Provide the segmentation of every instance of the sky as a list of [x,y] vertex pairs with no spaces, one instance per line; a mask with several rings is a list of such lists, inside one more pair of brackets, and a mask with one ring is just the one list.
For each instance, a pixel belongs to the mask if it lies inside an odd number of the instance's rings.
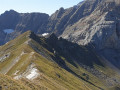
[[46,13],[50,15],[60,8],[60,7],[67,8],[72,7],[72,6],[77,4],[83,0],[1,0],[0,3],[0,14],[4,13],[6,10],[10,10],[11,9],[21,13],[30,12],[37,12]]

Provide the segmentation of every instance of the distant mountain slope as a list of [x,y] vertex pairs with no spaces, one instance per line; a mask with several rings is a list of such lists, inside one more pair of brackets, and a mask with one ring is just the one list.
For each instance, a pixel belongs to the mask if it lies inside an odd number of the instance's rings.
[[119,78],[119,74],[117,73],[117,69],[111,65],[107,64],[99,57],[88,47],[82,46],[80,46],[74,43],[69,42],[61,38],[59,39],[53,34],[47,37],[47,38],[35,35],[33,32],[28,31],[21,35],[15,39],[0,47],[0,72],[4,74],[8,75],[14,78],[14,79],[21,80],[23,84],[24,84],[31,88],[35,88],[37,89],[42,87],[45,88],[54,90],[58,89],[59,90],[67,90],[65,89],[74,90],[95,90],[108,89],[116,87],[119,83],[120,82]]
[[[42,13],[19,13],[13,10],[9,10],[11,11],[6,11],[6,12],[0,15],[0,34],[1,32],[0,37],[0,44],[3,44],[12,39],[14,39],[14,38],[22,33],[23,33],[29,30],[34,31],[36,33],[38,33],[39,30],[39,33],[43,33],[44,32],[46,28],[45,27],[47,23],[49,16],[49,15]],[[6,33],[8,29],[12,29],[13,31],[13,33]],[[6,30],[6,32],[3,31]]]
[[13,10],[9,10],[11,11],[7,11],[0,15],[0,31],[4,30],[5,29],[12,29],[17,31],[24,32],[28,30],[35,31],[33,32],[37,33],[39,29],[44,29],[44,25],[47,21],[49,17],[49,15],[42,13],[19,13]]
[[[66,35],[65,33],[62,33],[67,31],[68,27],[71,27],[81,19],[89,15],[98,7],[99,3],[101,3],[101,0],[91,0],[93,1],[85,0],[87,1],[79,2],[81,3],[77,5],[77,8],[74,6],[70,8],[67,9],[61,8],[54,13],[50,16],[46,15],[48,14],[36,13],[19,13],[13,10],[7,11],[0,16],[0,30],[2,34],[0,40],[1,38],[1,44],[2,44],[14,38],[24,32],[28,30],[34,31],[35,33],[40,34],[47,32],[48,33],[55,32],[57,36],[62,35]],[[11,35],[9,34],[6,35],[4,32],[5,29],[12,29],[16,31]],[[67,35],[68,36],[70,32],[72,34],[73,33],[70,29],[69,31],[70,31]],[[4,37],[5,39],[2,38]],[[71,38],[73,38],[72,36]]]
[[[117,36],[119,37],[119,18],[120,20],[119,13],[120,15],[119,9],[120,5],[119,4],[119,0],[84,0],[84,1],[80,3],[77,7],[77,8],[74,6],[70,8],[67,9],[61,8],[54,13],[50,16],[46,15],[48,14],[36,13],[18,13],[12,10],[11,11],[7,11],[0,16],[0,33],[1,31],[0,40],[1,44],[5,43],[10,40],[14,38],[24,32],[28,30],[29,30],[33,31],[38,34],[46,33],[50,33],[52,32],[56,33],[57,36],[61,36],[64,38],[76,43],[84,45],[91,43],[94,44],[97,49],[102,49],[107,47],[109,48],[116,47],[114,48],[119,48],[119,38],[117,38]],[[12,29],[16,31],[11,35],[12,34],[5,34],[4,29]],[[111,42],[114,42],[112,46],[111,43]],[[112,38],[113,38],[113,40],[109,39]],[[109,37],[112,36],[114,37]],[[109,28],[109,32],[108,30]]]
[[[78,20],[74,20],[75,22],[72,21],[72,19],[73,15],[77,10],[77,8],[76,7],[72,7],[67,9],[61,8],[55,12],[55,13],[50,16],[46,14],[42,13],[19,13],[13,10],[7,11],[6,11],[2,14],[0,16],[0,45],[2,45],[8,41],[13,39],[17,36],[18,36],[23,33],[29,30],[33,31],[38,34],[41,34],[47,32],[47,33],[56,32],[57,35],[63,34],[62,33],[69,24],[71,24],[71,22],[75,23]],[[15,31],[13,33],[9,33],[9,34],[3,31],[5,30],[9,30],[7,29],[11,29]],[[81,5],[78,5],[78,9],[79,7]]]
[[[85,17],[83,17],[76,20],[79,20],[75,23],[68,26],[67,27],[64,31],[61,36],[64,38],[69,40],[70,41],[75,42],[81,45],[83,45],[92,44],[97,52],[98,53],[104,57],[112,63],[119,68],[120,68],[120,52],[119,54],[120,48],[120,37],[119,39],[120,33],[119,35],[120,31],[120,10],[119,12],[120,5],[119,0],[86,0],[80,7],[79,9],[85,10],[83,12],[79,11],[80,14],[76,13],[76,15],[81,15]],[[86,13],[87,13],[86,16],[84,15],[82,15]],[[84,6],[87,5],[88,7]],[[83,9],[81,8],[86,7]],[[88,2],[89,4],[89,5],[87,4]]]

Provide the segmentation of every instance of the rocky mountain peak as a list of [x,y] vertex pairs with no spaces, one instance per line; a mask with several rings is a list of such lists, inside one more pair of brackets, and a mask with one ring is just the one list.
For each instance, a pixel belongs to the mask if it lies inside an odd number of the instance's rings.
[[5,10],[4,14],[18,14],[18,12],[15,12],[17,11],[10,9],[12,10],[6,11]]
[[78,8],[79,8],[79,6],[83,4],[85,0],[82,1],[78,3],[78,4],[73,7]]

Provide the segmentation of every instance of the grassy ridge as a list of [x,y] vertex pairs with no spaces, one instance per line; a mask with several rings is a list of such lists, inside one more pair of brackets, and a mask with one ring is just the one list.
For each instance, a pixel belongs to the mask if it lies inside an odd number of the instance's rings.
[[[62,39],[58,40],[56,37],[52,36],[49,38],[39,37],[37,36],[33,33],[29,31],[21,35],[15,39],[0,47],[0,57],[4,56],[5,54],[10,53],[10,56],[7,58],[2,62],[0,62],[0,72],[4,74],[6,74],[12,77],[10,80],[14,80],[12,78],[16,77],[17,76],[21,76],[23,77],[19,79],[20,84],[21,85],[16,88],[25,88],[21,90],[27,90],[28,88],[34,90],[41,90],[45,89],[52,90],[97,90],[105,89],[106,90],[113,89],[113,90],[119,86],[108,86],[106,81],[105,80],[100,78],[93,73],[97,71],[101,72],[106,75],[110,75],[111,78],[114,74],[119,79],[119,75],[115,73],[117,72],[112,73],[113,71],[111,68],[102,62],[100,60],[96,55],[87,48],[83,46],[79,46],[75,44],[68,42],[67,41]],[[39,75],[36,79],[33,80],[27,80],[24,74],[26,72],[30,65],[34,64],[34,68],[37,68],[39,72],[38,71]],[[85,64],[86,65],[85,68],[81,67],[81,63]],[[0,77],[6,77],[8,76],[1,75]],[[89,68],[86,67],[87,66],[89,66]]]

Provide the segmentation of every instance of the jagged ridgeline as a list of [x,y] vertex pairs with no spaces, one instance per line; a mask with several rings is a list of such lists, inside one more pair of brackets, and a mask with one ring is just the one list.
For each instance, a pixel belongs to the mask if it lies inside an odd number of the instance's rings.
[[[110,68],[104,61],[103,63],[102,59],[93,51],[92,51],[90,47],[86,46],[79,46],[78,44],[69,42],[66,40],[61,38],[57,38],[54,33],[46,37],[40,36],[37,35],[30,31],[26,32],[15,39],[11,41],[0,47],[0,72],[9,76],[6,76],[2,75],[3,79],[0,78],[0,83],[1,88],[6,89],[13,89],[17,89],[22,88],[26,90],[28,89],[37,90],[49,89],[56,90],[68,90],[66,89],[73,90],[99,90],[103,89],[107,90],[114,90],[115,88],[119,88],[119,76],[117,73],[116,68],[113,69],[112,64]],[[13,87],[14,83],[16,86]],[[12,85],[10,84],[12,81]],[[4,78],[7,77],[9,78]],[[18,83],[16,82],[19,81]]]
[[106,0],[106,2],[115,2],[115,4],[120,5],[120,0]]

